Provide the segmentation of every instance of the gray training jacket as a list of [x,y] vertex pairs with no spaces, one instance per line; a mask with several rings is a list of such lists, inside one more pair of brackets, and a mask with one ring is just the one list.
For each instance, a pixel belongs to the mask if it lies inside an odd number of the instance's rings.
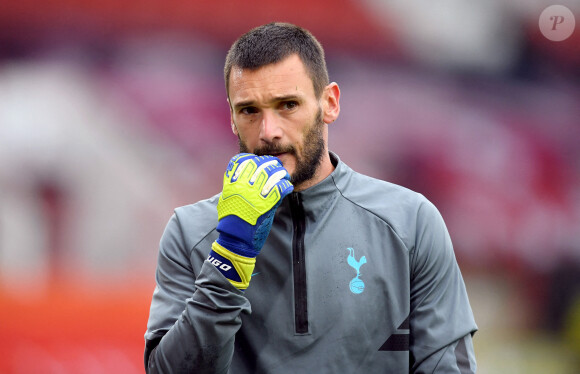
[[476,367],[472,337],[477,328],[445,224],[437,209],[421,195],[399,186],[356,173],[331,153],[336,170],[322,182],[304,191],[288,195],[277,210],[271,231],[259,256],[249,288],[244,292],[237,290],[207,259],[212,243],[217,237],[217,204],[219,195],[175,210],[161,239],[154,291],[146,333],[145,364],[148,373],[347,373],[475,373]]

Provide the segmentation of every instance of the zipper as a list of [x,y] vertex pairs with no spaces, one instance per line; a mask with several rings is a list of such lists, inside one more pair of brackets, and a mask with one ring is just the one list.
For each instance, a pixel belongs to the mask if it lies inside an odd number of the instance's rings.
[[306,268],[305,259],[304,237],[305,233],[305,215],[302,203],[301,195],[293,192],[290,196],[290,203],[293,226],[293,239],[292,243],[293,263],[294,297],[295,334],[307,334],[309,331],[307,300]]

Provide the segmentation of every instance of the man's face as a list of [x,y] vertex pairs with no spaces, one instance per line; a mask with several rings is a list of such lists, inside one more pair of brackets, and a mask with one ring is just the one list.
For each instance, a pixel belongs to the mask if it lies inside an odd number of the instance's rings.
[[313,85],[300,58],[296,55],[292,55],[280,62],[262,67],[255,70],[245,70],[234,67],[230,76],[229,97],[232,121],[232,129],[239,139],[240,151],[262,155],[272,155],[278,157],[290,174],[293,184],[298,185],[313,178],[327,149],[327,129],[324,121],[320,100],[315,96]]

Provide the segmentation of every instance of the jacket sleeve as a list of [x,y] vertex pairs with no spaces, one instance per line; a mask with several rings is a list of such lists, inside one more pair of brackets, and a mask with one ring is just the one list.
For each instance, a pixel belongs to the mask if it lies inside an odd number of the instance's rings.
[[190,260],[191,252],[183,235],[178,217],[174,215],[169,222],[161,239],[156,276],[156,287],[153,295],[146,335],[145,366],[147,374],[168,373],[227,373],[234,350],[234,338],[241,325],[241,313],[251,313],[250,305],[246,297],[238,290],[212,265],[207,261],[203,262],[201,269],[194,269]]
[[476,364],[472,341],[472,336],[477,329],[469,302],[464,282],[455,257],[451,241],[447,229],[441,216],[435,207],[428,200],[423,200],[418,209],[415,244],[411,251],[410,349],[412,373],[476,373]]

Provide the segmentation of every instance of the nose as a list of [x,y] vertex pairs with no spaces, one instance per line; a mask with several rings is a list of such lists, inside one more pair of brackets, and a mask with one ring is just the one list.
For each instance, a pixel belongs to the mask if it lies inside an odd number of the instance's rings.
[[260,126],[260,141],[267,143],[271,143],[275,142],[281,138],[283,134],[282,125],[281,127],[280,119],[276,114],[270,111],[264,111],[263,113],[262,120]]

